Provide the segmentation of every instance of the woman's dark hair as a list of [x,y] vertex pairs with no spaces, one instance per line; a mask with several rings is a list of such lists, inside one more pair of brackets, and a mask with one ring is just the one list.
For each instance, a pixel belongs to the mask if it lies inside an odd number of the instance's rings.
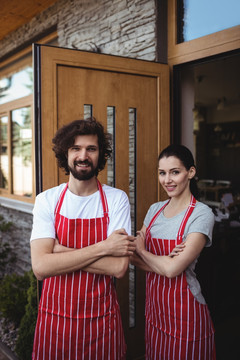
[[[177,145],[172,144],[174,145],[170,145],[161,152],[158,158],[158,161],[164,157],[168,157],[173,156],[179,159],[187,170],[188,170],[192,167],[196,167],[195,165],[193,156],[190,150],[186,147],[182,145]],[[193,195],[197,200],[199,196],[199,193],[196,180],[197,179],[193,178],[190,181],[190,190]]]
[[57,159],[59,167],[64,168],[67,176],[69,174],[68,159],[67,157],[68,149],[73,146],[75,141],[75,137],[81,135],[97,135],[98,139],[99,151],[99,155],[98,166],[96,171],[96,175],[98,175],[99,171],[103,170],[105,166],[107,159],[111,157],[112,151],[111,142],[112,138],[110,133],[105,133],[102,124],[94,118],[90,117],[85,120],[76,120],[60,128],[56,133],[52,140],[53,146],[53,150]]

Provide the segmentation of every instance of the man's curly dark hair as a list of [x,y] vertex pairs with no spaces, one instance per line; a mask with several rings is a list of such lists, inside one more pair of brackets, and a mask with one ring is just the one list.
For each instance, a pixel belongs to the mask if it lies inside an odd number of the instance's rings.
[[73,146],[75,141],[75,137],[81,135],[97,135],[98,139],[99,151],[99,155],[98,166],[96,170],[96,176],[98,175],[99,171],[103,170],[107,161],[107,159],[111,157],[112,151],[112,138],[111,134],[104,132],[104,128],[102,124],[92,117],[85,120],[76,120],[58,129],[52,141],[53,145],[53,150],[57,159],[59,167],[64,169],[67,175],[69,175],[69,171],[67,153],[68,155],[68,149]]

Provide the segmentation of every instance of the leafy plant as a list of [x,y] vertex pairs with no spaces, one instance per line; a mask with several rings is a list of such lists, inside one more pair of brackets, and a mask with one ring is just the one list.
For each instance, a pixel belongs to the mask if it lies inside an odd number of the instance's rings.
[[5,319],[13,322],[16,328],[20,325],[20,322],[25,312],[25,307],[27,303],[27,291],[30,285],[30,281],[28,273],[25,273],[24,276],[17,275],[15,274],[7,275],[1,280],[0,285],[0,311]]
[[30,281],[30,286],[27,292],[27,303],[24,316],[22,317],[18,333],[19,334],[16,345],[16,350],[15,348],[16,353],[21,360],[30,360],[32,352],[34,336],[36,322],[38,310],[37,301],[37,281],[32,271],[28,273]]
[[0,231],[5,232],[9,231],[11,228],[13,224],[11,223],[13,222],[6,222],[2,220],[0,224]]
[[16,260],[16,255],[10,245],[6,240],[7,236],[1,236],[1,233],[11,232],[9,231],[12,229],[13,223],[11,222],[7,222],[5,221],[3,216],[0,215],[0,281],[8,271],[11,267],[11,266]]

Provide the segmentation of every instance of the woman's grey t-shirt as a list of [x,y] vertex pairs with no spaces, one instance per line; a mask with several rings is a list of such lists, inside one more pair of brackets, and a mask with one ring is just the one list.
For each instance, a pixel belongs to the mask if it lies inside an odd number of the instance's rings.
[[[201,233],[207,236],[206,248],[212,245],[212,231],[214,224],[214,215],[211,209],[206,205],[200,202],[197,202],[194,210],[188,220],[184,232],[183,241],[186,240],[188,234],[193,233]],[[166,239],[176,239],[178,232],[180,226],[186,210],[182,212],[171,218],[166,218],[162,211],[151,228],[151,235],[153,238]],[[205,300],[201,292],[201,288],[199,283],[196,277],[195,270],[197,259],[195,259],[193,263],[186,269],[186,277],[189,288],[192,293],[195,297],[200,303],[205,304]],[[144,220],[144,224],[147,228],[155,213],[168,201],[158,202],[153,204],[149,209]]]

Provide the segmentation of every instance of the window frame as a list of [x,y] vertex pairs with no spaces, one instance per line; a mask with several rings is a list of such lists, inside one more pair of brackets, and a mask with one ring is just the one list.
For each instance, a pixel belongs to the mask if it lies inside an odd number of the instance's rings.
[[12,162],[13,164],[12,151],[12,116],[11,114],[14,110],[25,107],[30,107],[31,115],[31,126],[32,134],[34,134],[33,129],[33,94],[8,102],[4,104],[0,105],[0,116],[6,115],[8,118],[8,147],[9,151],[8,155],[9,159],[9,165],[8,174],[9,184],[8,189],[0,188],[0,195],[5,196],[9,198],[27,202],[33,203],[35,196],[35,175],[34,177],[35,172],[34,149],[34,135],[32,138],[31,152],[32,156],[32,193],[31,197],[24,196],[13,194],[13,173],[12,169],[13,167]]
[[[0,188],[0,205],[26,212],[32,213],[32,207],[35,201],[36,193],[36,179],[35,156],[35,135],[34,112],[34,93],[5,103],[0,105],[0,116],[7,115],[8,117],[8,127],[9,171],[9,185],[8,189]],[[32,149],[32,196],[30,197],[13,194],[13,190],[12,153],[12,135],[11,126],[12,122],[11,117],[11,111],[15,110],[22,107],[30,107],[31,109]],[[33,69],[33,60],[32,45],[30,45],[6,59],[0,62],[0,74],[1,78],[7,76],[20,70],[27,66],[31,66]],[[57,42],[58,36],[56,31],[37,41],[41,44],[47,44]]]
[[177,21],[178,17],[177,10],[177,0],[169,0],[168,3],[168,62],[170,66],[192,61],[211,56],[218,55],[218,54],[235,50],[238,50],[240,46],[240,25],[229,28],[218,32],[195,39],[186,42],[180,43],[177,42]]
[[170,84],[171,92],[170,96],[171,130],[171,142],[180,141],[176,136],[180,130],[180,124],[179,115],[181,111],[178,101],[176,99],[180,96],[178,86],[178,73],[177,69],[179,65],[183,66],[186,64],[193,63],[197,61],[204,61],[209,58],[217,56],[226,53],[231,53],[239,50],[240,46],[240,25],[208,35],[182,43],[178,43],[177,30],[178,13],[177,12],[178,8],[177,3],[178,0],[170,0],[167,2],[168,10],[168,30],[167,34],[168,40],[168,61],[170,72]]
[[[0,115],[2,116],[6,114],[8,118],[8,147],[9,151],[8,156],[9,160],[8,179],[9,180],[8,189],[0,188],[0,196],[4,196],[13,199],[30,203],[33,203],[35,198],[35,175],[34,146],[34,136],[32,136],[31,155],[32,153],[32,193],[31,197],[17,195],[13,193],[13,180],[12,161],[13,163],[12,154],[12,111],[24,107],[30,107],[31,115],[31,124],[32,134],[34,134],[33,119],[33,94],[13,100],[7,102],[3,104],[0,104]],[[12,64],[5,66],[3,71],[0,68],[0,76],[3,77],[16,72],[23,68],[27,66],[32,66],[32,56],[30,51],[24,58],[17,61]]]

